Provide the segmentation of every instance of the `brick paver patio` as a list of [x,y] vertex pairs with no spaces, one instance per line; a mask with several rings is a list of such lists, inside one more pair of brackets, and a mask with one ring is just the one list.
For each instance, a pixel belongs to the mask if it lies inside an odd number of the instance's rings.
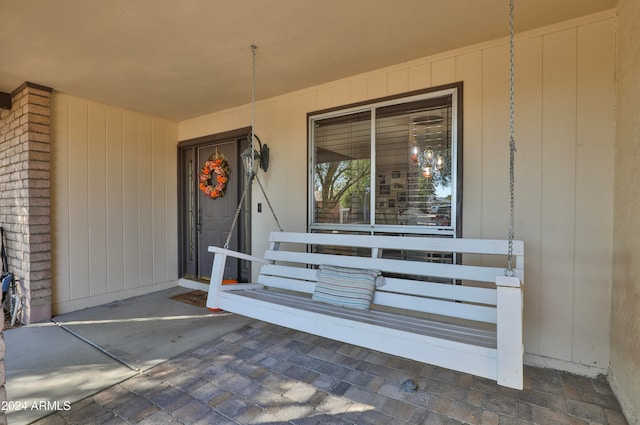
[[[605,378],[587,378],[557,371],[525,367],[525,390],[518,391],[498,386],[492,381],[368,350],[261,322],[255,323],[162,364],[72,405],[71,410],[58,412],[38,421],[38,425],[71,424],[198,424],[355,424],[359,425],[446,424],[520,424],[567,425],[596,424],[621,425],[627,424]],[[416,392],[408,394],[401,390],[401,384],[409,378],[419,386]]]

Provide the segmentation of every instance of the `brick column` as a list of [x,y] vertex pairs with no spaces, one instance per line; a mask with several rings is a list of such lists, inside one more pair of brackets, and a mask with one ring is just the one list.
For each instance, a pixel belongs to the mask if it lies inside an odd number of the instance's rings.
[[50,134],[49,130],[51,89],[31,83],[24,83],[11,94],[12,100],[11,110],[0,110],[0,222],[5,229],[6,245],[10,268],[19,280],[22,290],[22,310],[18,318],[23,325],[51,319],[51,237],[50,214]]

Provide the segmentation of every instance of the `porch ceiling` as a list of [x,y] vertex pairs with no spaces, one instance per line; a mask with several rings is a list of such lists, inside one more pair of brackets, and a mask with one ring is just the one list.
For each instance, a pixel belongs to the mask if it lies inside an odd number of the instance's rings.
[[[90,0],[0,0],[0,92],[10,92],[25,81],[42,84],[63,92],[175,120],[182,120],[250,102],[251,44],[257,44],[257,98],[261,99],[467,45],[506,36],[508,32],[508,0],[236,0]],[[516,31],[523,31],[615,7],[619,0],[516,0]]]

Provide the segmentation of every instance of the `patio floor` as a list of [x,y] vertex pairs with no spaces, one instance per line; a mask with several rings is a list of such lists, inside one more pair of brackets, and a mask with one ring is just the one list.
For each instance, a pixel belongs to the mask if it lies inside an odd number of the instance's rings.
[[[488,380],[391,356],[276,326],[257,321],[173,358],[71,405],[70,410],[57,412],[36,422],[40,425],[67,424],[334,424],[430,424],[550,424],[598,424],[621,425],[626,422],[605,378],[587,378],[557,371],[530,367],[525,368],[525,390],[519,391],[501,387]],[[401,383],[413,378],[419,389],[411,395],[401,391]]]

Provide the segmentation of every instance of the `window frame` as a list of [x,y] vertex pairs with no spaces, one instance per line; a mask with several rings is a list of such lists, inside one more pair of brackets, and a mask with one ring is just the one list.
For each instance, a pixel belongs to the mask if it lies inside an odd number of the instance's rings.
[[[462,229],[463,132],[463,82],[429,88],[342,106],[307,113],[307,148],[308,152],[307,177],[307,231],[312,232],[336,232],[379,234],[403,234],[450,237],[461,237]],[[369,178],[370,187],[376,187],[376,109],[384,107],[451,95],[451,112],[452,116],[451,135],[452,162],[451,209],[451,225],[446,227],[418,225],[376,224],[376,197],[374,189],[369,201],[370,223],[364,224],[314,223],[314,172],[315,164],[314,121],[365,112],[371,113],[371,132],[370,151],[371,169]]]

